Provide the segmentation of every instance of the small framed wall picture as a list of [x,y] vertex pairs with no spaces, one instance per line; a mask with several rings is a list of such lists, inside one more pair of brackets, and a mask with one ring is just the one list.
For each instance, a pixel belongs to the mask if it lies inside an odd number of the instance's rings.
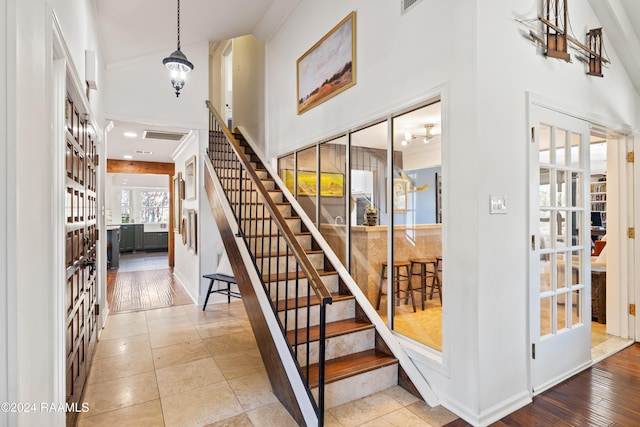
[[181,233],[181,227],[182,223],[181,219],[182,207],[182,173],[178,171],[178,174],[173,177],[173,214],[174,232]]
[[185,200],[195,200],[197,195],[196,196],[197,186],[197,179],[196,156],[193,156],[187,160],[185,164]]

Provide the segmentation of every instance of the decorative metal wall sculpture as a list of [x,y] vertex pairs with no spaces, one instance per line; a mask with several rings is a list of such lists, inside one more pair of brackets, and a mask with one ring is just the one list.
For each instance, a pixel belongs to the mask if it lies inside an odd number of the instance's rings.
[[587,40],[586,44],[581,43],[570,33],[571,27],[567,6],[567,0],[543,0],[543,13],[532,19],[516,19],[516,21],[526,26],[529,30],[527,37],[542,46],[546,56],[564,60],[568,62],[572,59],[567,49],[572,48],[576,53],[576,58],[588,65],[587,75],[603,77],[602,67],[610,63],[605,51],[603,56],[603,37],[602,28],[591,29],[586,35]]

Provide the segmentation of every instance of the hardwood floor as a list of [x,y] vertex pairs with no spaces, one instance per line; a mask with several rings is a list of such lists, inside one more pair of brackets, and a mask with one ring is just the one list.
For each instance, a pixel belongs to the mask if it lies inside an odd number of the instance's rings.
[[[491,425],[498,427],[505,426],[640,426],[640,343],[636,343],[629,347],[561,383],[557,386],[535,397],[532,403]],[[459,419],[446,425],[450,427],[469,426],[465,421]]]
[[193,302],[179,284],[175,282],[171,269],[166,269],[107,273],[107,299],[111,313],[152,309],[177,305],[192,304]]

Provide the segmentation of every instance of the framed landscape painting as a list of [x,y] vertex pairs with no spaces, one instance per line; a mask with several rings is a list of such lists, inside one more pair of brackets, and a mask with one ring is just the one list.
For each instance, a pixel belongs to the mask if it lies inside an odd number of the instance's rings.
[[301,57],[297,60],[297,109],[300,114],[322,103],[356,84],[355,42],[356,12],[352,12],[346,17]]

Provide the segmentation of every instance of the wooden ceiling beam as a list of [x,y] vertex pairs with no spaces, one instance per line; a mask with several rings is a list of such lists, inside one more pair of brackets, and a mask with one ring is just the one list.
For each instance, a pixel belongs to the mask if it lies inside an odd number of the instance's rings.
[[172,176],[175,172],[175,167],[174,163],[149,162],[107,159],[107,166],[106,171],[109,173],[120,173],[143,174],[166,174]]

